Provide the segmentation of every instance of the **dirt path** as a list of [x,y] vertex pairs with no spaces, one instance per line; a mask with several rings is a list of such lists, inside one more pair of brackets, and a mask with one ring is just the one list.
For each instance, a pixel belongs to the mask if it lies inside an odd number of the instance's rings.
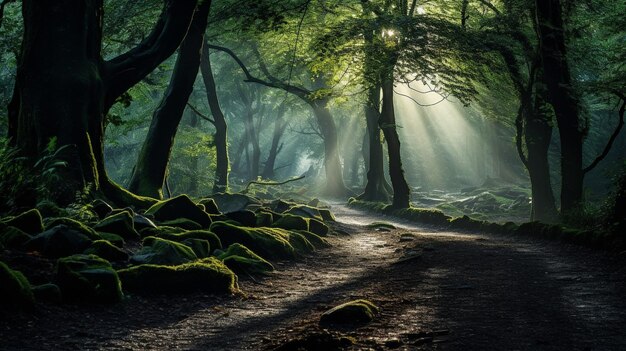
[[[601,253],[559,243],[514,237],[457,233],[438,231],[359,212],[338,205],[333,208],[339,220],[338,228],[351,234],[330,239],[334,246],[294,263],[278,264],[276,273],[261,281],[245,280],[239,283],[247,298],[219,298],[203,295],[140,298],[136,296],[117,306],[51,306],[40,311],[33,317],[21,316],[12,321],[0,321],[0,350],[80,350],[85,349],[146,350],[257,350],[270,348],[284,340],[316,330],[319,316],[325,309],[354,298],[367,298],[383,309],[376,321],[364,327],[344,332],[358,341],[352,349],[437,349],[470,350],[500,349],[517,350],[626,350],[626,271],[624,263]],[[389,231],[372,230],[361,225],[379,220],[395,223],[399,228]]]

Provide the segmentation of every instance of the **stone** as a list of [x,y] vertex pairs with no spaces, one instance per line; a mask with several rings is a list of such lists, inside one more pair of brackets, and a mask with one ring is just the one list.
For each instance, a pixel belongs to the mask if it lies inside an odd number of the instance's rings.
[[84,255],[80,254],[62,258],[57,261],[56,280],[61,291],[64,302],[112,303],[120,301],[123,297],[120,281],[116,272],[108,261],[95,255]]

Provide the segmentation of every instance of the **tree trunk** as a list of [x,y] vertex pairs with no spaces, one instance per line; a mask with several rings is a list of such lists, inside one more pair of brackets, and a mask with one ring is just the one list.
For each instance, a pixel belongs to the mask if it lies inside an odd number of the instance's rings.
[[399,137],[397,133],[394,106],[394,102],[393,79],[384,79],[383,86],[382,110],[379,122],[381,128],[383,132],[388,146],[389,164],[389,172],[393,189],[393,197],[392,208],[406,208],[410,207],[410,190],[405,178],[401,160],[400,143]]
[[73,201],[76,192],[91,184],[94,191],[102,193],[115,203],[143,206],[150,204],[153,200],[137,197],[124,191],[108,179],[103,161],[103,123],[104,117],[117,98],[152,71],[159,63],[172,54],[185,35],[196,5],[196,0],[166,0],[162,15],[149,36],[134,49],[109,61],[103,61],[101,54],[103,6],[102,0],[71,1],[67,0],[23,0],[24,36],[19,62],[13,106],[19,106],[19,112],[13,107],[10,116],[18,125],[11,127],[17,145],[27,157],[34,159],[44,150],[51,139],[56,139],[58,146],[71,145],[61,157],[69,164],[62,172],[54,199],[64,204]]
[[[192,155],[189,166],[191,173],[189,176],[189,182],[188,193],[192,196],[196,196],[200,195],[199,192],[199,155]],[[199,125],[199,119],[196,113],[191,113],[191,116],[189,120],[189,126],[192,130],[196,130]],[[167,195],[171,198],[171,193]],[[167,186],[167,178],[165,183]]]
[[342,175],[342,170],[339,157],[338,148],[338,142],[336,126],[328,107],[328,99],[321,99],[319,100],[308,101],[313,110],[318,125],[324,141],[325,156],[324,160],[326,180],[326,185],[323,194],[335,198],[343,197],[351,193],[346,187]]
[[563,215],[572,214],[572,211],[578,209],[583,200],[583,182],[584,178],[583,163],[583,141],[585,132],[580,120],[579,101],[575,93],[567,60],[565,40],[565,34],[560,0],[536,0],[536,7],[539,37],[543,68],[543,78],[548,90],[548,100],[554,109],[559,130],[561,146],[561,175],[562,179],[561,196],[561,211]]
[[286,107],[284,103],[278,109],[274,123],[272,142],[264,167],[262,174],[262,177],[266,179],[273,179],[275,176],[275,162],[278,155],[282,149],[283,144],[280,143],[280,139],[281,139],[287,125],[286,120],[285,122],[284,118]]
[[367,132],[369,139],[369,167],[367,171],[367,183],[364,192],[359,198],[366,201],[374,201],[387,202],[390,195],[388,191],[390,187],[385,178],[384,162],[383,157],[383,147],[380,135],[380,131],[379,120],[381,116],[379,111],[380,91],[379,87],[369,88],[368,97],[368,101],[365,107],[365,114],[367,126]]
[[214,136],[214,140],[216,151],[216,169],[213,190],[214,193],[227,191],[228,187],[229,158],[228,154],[227,123],[219,102],[215,81],[213,75],[209,52],[208,44],[205,40],[202,53],[201,66],[200,66],[206,91],[207,99],[213,118],[214,125],[216,130]]
[[169,85],[159,106],[154,113],[148,133],[139,155],[129,186],[130,191],[140,195],[163,199],[163,194],[162,190],[176,133],[199,70],[204,33],[206,29],[208,14],[210,7],[210,1],[205,1],[200,5],[187,34],[181,45]]

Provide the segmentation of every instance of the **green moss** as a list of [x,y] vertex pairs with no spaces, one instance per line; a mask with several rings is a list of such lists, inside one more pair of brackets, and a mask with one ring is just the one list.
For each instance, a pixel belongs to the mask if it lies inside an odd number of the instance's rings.
[[274,270],[273,265],[265,260],[243,245],[236,243],[231,245],[230,245],[226,251],[217,256],[221,260],[222,260],[227,267],[238,274],[242,273],[251,274],[265,274]]
[[222,248],[222,244],[218,236],[214,233],[207,230],[201,230],[197,231],[189,231],[180,233],[172,234],[164,234],[157,236],[161,238],[178,242],[182,242],[188,239],[197,239],[204,240],[208,241],[211,249],[213,250]]
[[328,325],[339,324],[343,325],[363,324],[371,322],[379,311],[378,307],[366,300],[360,299],[339,305],[325,312],[321,315],[320,322],[321,325]]
[[316,248],[324,248],[332,246],[323,238],[314,233],[306,231],[295,231],[298,233],[303,236]]
[[256,225],[254,226],[261,227],[268,227],[272,225],[274,220],[271,212],[261,211],[256,213]]
[[94,229],[98,231],[112,233],[117,234],[126,239],[140,239],[139,233],[135,230],[134,226],[133,215],[126,211],[124,211],[112,215],[105,218],[94,226]]
[[43,221],[40,212],[36,209],[32,209],[17,216],[6,219],[2,221],[5,224],[17,228],[26,233],[32,235],[37,234],[44,231]]
[[205,207],[205,212],[212,214],[217,215],[221,214],[215,201],[211,198],[200,199],[199,203]]
[[181,228],[175,227],[163,226],[159,226],[155,228],[147,228],[140,231],[140,233],[141,237],[145,237],[152,236],[161,237],[165,235],[176,234],[185,232],[185,230]]
[[9,308],[31,308],[34,303],[34,298],[30,284],[25,276],[21,272],[10,269],[5,263],[0,262],[0,305]]
[[62,257],[83,252],[93,241],[82,232],[78,231],[74,228],[63,225],[58,225],[37,235],[24,244],[25,249],[31,251],[36,251],[46,256],[55,258]]
[[232,293],[237,290],[236,281],[236,277],[233,272],[229,269],[220,261],[212,256],[195,262],[174,266],[167,266],[147,264],[141,265],[118,271],[121,280],[125,290],[133,292],[150,294],[155,293],[184,293],[197,291],[209,293]]
[[158,221],[165,221],[176,220],[180,218],[186,218],[199,224],[204,228],[208,228],[211,223],[210,215],[201,209],[186,195],[179,195],[179,196],[166,200],[157,202],[146,211],[146,214],[151,215]]
[[289,209],[286,213],[289,214],[306,218],[315,218],[320,220],[323,218],[322,217],[318,209],[314,207],[303,205],[296,205]]
[[125,244],[125,243],[124,239],[120,236],[116,234],[103,232],[99,232],[98,235],[104,240],[108,241],[112,244],[119,248],[123,248]]
[[10,248],[16,248],[20,247],[24,244],[31,239],[31,236],[19,229],[11,226],[7,226],[3,224],[0,224],[0,243],[3,247]]
[[38,301],[48,302],[58,304],[62,302],[62,295],[59,287],[56,284],[48,283],[32,287],[32,291],[35,298]]
[[488,223],[484,221],[474,219],[469,217],[465,215],[465,216],[455,218],[450,220],[450,226],[451,228],[476,231],[485,229],[487,227]]
[[62,217],[46,219],[45,224],[45,229],[48,230],[56,226],[60,225],[64,225],[77,231],[81,233],[86,236],[92,240],[96,240],[101,239],[95,230],[88,226],[76,220],[70,218]]
[[206,240],[190,238],[181,241],[181,243],[191,248],[198,258],[204,258],[210,256],[211,250],[210,243]]
[[202,229],[202,226],[198,223],[189,219],[185,218],[178,218],[178,219],[160,222],[159,225],[162,226],[180,228],[186,230],[198,230]]
[[108,241],[104,240],[97,240],[92,243],[90,247],[86,249],[83,253],[86,254],[92,254],[100,257],[110,261],[125,261],[129,258],[128,254]]
[[93,255],[74,255],[57,260],[56,280],[61,290],[64,301],[69,302],[86,302],[105,303],[118,302],[123,298],[120,281],[116,272],[108,261],[97,256]]
[[229,246],[235,243],[239,243],[244,245],[266,259],[270,259],[291,258],[295,257],[295,252],[294,247],[290,244],[289,233],[288,231],[276,228],[253,228],[241,227],[225,222],[214,222],[210,229],[220,238],[222,245]]
[[234,212],[246,209],[248,206],[252,205],[256,206],[261,205],[261,202],[257,199],[253,197],[243,194],[218,193],[211,196],[222,213],[227,213]]
[[281,218],[274,222],[272,226],[275,227],[290,230],[302,230],[309,231],[309,224],[307,220],[303,217],[289,214],[286,214]]
[[197,256],[191,248],[181,243],[156,237],[146,237],[143,241],[143,248],[130,258],[132,263],[139,264],[177,265],[196,260]]

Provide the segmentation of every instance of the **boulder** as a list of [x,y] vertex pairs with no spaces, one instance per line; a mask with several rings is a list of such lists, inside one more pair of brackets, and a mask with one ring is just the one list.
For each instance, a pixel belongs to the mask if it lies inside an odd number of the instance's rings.
[[217,256],[221,260],[222,260],[227,267],[238,274],[242,273],[251,274],[265,274],[274,270],[274,268],[272,264],[265,260],[243,245],[237,243],[230,245],[226,251]]
[[219,249],[223,248],[221,242],[217,235],[207,230],[201,230],[197,231],[188,231],[180,233],[174,234],[166,234],[158,235],[158,237],[169,240],[179,242],[183,242],[188,239],[195,239],[204,240],[208,241],[211,250]]
[[43,221],[40,212],[36,209],[32,209],[17,216],[6,219],[2,221],[5,224],[17,228],[26,233],[32,235],[40,233],[44,231]]
[[56,226],[60,225],[64,225],[86,236],[92,240],[96,240],[101,239],[95,230],[79,221],[70,218],[64,217],[59,217],[55,218],[46,218],[45,223],[45,230],[48,230]]
[[10,269],[5,263],[0,262],[0,305],[11,309],[18,308],[22,308],[31,309],[34,303],[34,298],[30,284],[25,276],[21,272]]
[[329,232],[329,228],[326,224],[319,220],[314,218],[310,218],[312,219],[309,219],[309,231],[318,235],[322,236],[326,236]]
[[139,233],[135,230],[134,225],[133,215],[126,211],[125,211],[106,217],[94,226],[94,229],[98,231],[106,232],[120,235],[123,238],[129,240],[138,239],[140,238]]
[[215,202],[219,211],[225,214],[229,213],[243,210],[248,208],[248,206],[260,206],[261,202],[257,199],[247,195],[241,194],[220,193],[212,195],[212,198]]
[[290,230],[302,230],[309,231],[309,226],[308,221],[304,218],[296,215],[286,214],[281,218],[277,220],[273,223],[272,227],[275,227]]
[[320,324],[325,326],[338,324],[339,325],[356,325],[365,324],[371,322],[379,311],[379,308],[367,300],[359,299],[339,305],[323,313],[320,319]]
[[147,264],[132,267],[118,271],[125,290],[138,293],[150,294],[159,293],[185,293],[198,291],[208,293],[234,293],[237,289],[235,274],[230,270],[219,260],[213,257],[209,257],[198,261],[175,266],[167,266]]
[[98,235],[102,238],[100,239],[108,241],[112,244],[119,248],[123,248],[125,244],[125,243],[124,239],[120,236],[116,234],[103,232],[99,232]]
[[336,220],[332,212],[328,209],[319,209],[319,212],[321,216],[324,221],[336,221]]
[[148,237],[143,240],[144,247],[141,250],[131,257],[131,262],[135,264],[148,264],[171,265],[177,265],[196,260],[197,256],[191,248],[181,243],[160,238],[154,237]]
[[221,213],[215,201],[211,198],[206,198],[200,200],[199,204],[204,206],[204,211],[212,215],[220,215]]
[[318,209],[314,207],[303,205],[296,205],[298,206],[293,206],[293,207],[286,211],[286,213],[306,218],[315,218],[321,220],[322,218],[320,213]]
[[169,234],[176,234],[180,233],[185,232],[185,230],[181,228],[176,227],[162,226],[158,226],[155,228],[145,228],[139,232],[142,237],[154,236],[161,237],[162,235]]
[[103,219],[109,215],[113,210],[113,207],[104,201],[100,199],[96,199],[91,204],[93,212],[99,217],[97,218]]
[[82,302],[105,303],[111,303],[120,301],[123,296],[120,281],[116,272],[108,261],[95,255],[84,255],[80,254],[62,258],[58,260],[56,271],[56,281],[62,293],[64,302]]
[[277,228],[256,228],[242,227],[225,222],[214,222],[211,229],[219,238],[223,246],[227,247],[235,243],[241,244],[249,248],[254,252],[266,259],[273,260],[271,259],[291,258],[295,257],[295,251],[289,240],[290,235],[288,231]]
[[82,253],[90,245],[93,240],[80,231],[66,225],[60,224],[35,236],[24,244],[25,249],[31,251],[37,251],[46,256],[56,258],[67,256],[74,254]]
[[143,215],[134,213],[133,220],[135,230],[140,231],[146,228],[155,228],[157,227],[155,223],[150,219]]
[[260,211],[256,213],[256,227],[269,227],[273,224],[274,218],[272,213],[267,211]]
[[24,244],[31,239],[31,236],[19,229],[15,227],[0,224],[0,243],[3,247],[10,248],[19,248]]
[[158,202],[149,208],[146,212],[146,214],[154,216],[155,220],[162,222],[165,221],[175,220],[181,218],[186,218],[199,224],[204,228],[208,228],[211,224],[211,220],[208,213],[205,212],[201,209],[186,195],[178,195],[180,196]]
[[60,304],[62,301],[62,297],[60,289],[56,284],[48,283],[32,287],[32,291],[35,298],[38,301]]
[[179,228],[186,230],[200,230],[204,227],[198,223],[192,220],[185,218],[179,218],[174,220],[164,221],[159,223],[160,226],[163,226]]
[[82,253],[87,254],[92,254],[100,257],[110,261],[124,261],[128,260],[129,256],[128,254],[112,244],[112,243],[106,240],[98,240],[93,242],[92,242],[90,246]]
[[239,223],[247,227],[255,227],[257,223],[257,218],[254,212],[247,210],[241,210],[232,212],[226,214],[226,217]]
[[181,243],[191,248],[198,258],[205,258],[210,256],[211,252],[211,247],[209,241],[200,239],[191,238],[180,241]]
[[281,199],[277,199],[277,200],[271,202],[269,206],[272,210],[279,213],[283,213],[287,211],[291,208],[297,204],[293,203],[287,202]]
[[295,231],[298,233],[303,236],[316,248],[324,248],[332,246],[323,238],[319,236],[318,235],[308,231]]

